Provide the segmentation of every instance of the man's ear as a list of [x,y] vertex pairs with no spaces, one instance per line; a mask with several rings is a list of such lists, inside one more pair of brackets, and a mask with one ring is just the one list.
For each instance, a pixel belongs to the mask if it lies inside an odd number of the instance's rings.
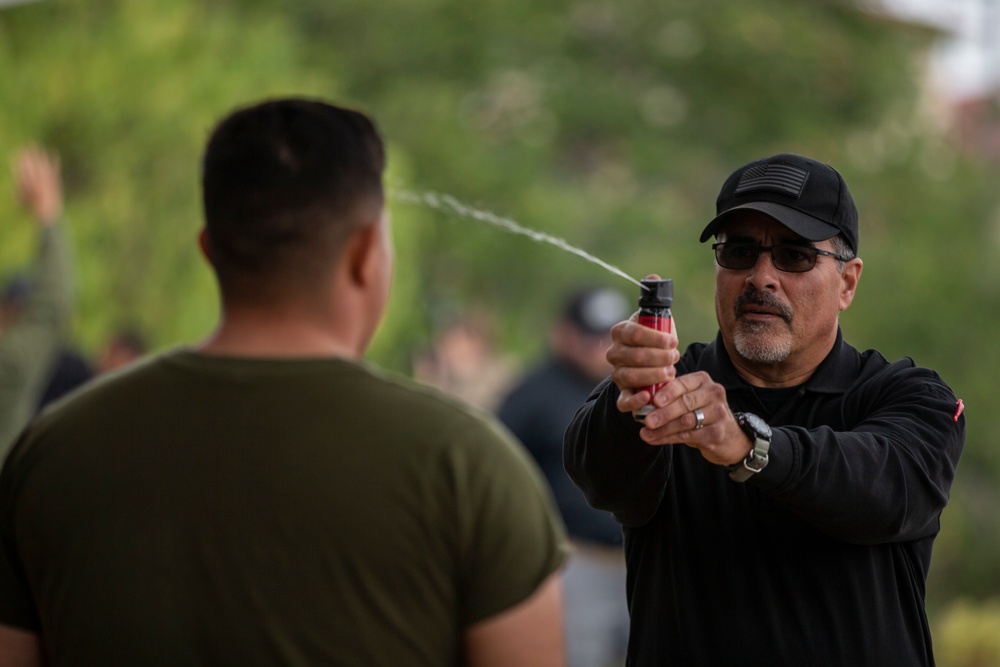
[[863,262],[859,257],[846,262],[841,276],[840,311],[846,310],[851,304],[855,296],[858,283],[860,279],[863,267]]
[[366,286],[372,278],[378,260],[377,251],[379,240],[377,225],[371,224],[358,229],[350,236],[346,245],[344,258],[347,264],[347,272],[352,282],[360,286]]
[[206,228],[202,228],[198,235],[198,245],[202,255],[209,263],[214,266],[214,263],[212,255],[212,249],[207,230]]

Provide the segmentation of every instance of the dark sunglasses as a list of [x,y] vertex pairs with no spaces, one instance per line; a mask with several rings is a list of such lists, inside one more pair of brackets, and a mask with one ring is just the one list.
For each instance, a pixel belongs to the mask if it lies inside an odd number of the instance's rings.
[[832,252],[808,246],[789,244],[762,246],[756,243],[738,242],[720,242],[712,245],[717,263],[724,268],[734,270],[746,270],[755,266],[761,252],[769,251],[773,265],[780,271],[800,273],[809,271],[814,268],[819,255],[828,256],[844,262],[852,259]]

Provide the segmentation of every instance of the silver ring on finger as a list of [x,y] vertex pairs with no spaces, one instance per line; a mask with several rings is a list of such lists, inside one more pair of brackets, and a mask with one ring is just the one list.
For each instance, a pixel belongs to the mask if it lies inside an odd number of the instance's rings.
[[692,410],[696,420],[694,430],[698,430],[703,428],[704,424],[705,418],[704,414],[701,409],[697,409]]

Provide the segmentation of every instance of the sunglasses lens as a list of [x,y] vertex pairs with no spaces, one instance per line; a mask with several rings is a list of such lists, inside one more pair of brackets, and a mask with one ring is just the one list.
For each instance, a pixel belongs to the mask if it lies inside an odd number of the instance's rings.
[[730,243],[725,243],[718,246],[716,250],[716,257],[719,265],[725,268],[733,270],[744,270],[750,268],[755,265],[758,257],[761,250],[760,246],[752,244]]
[[719,265],[725,268],[733,270],[746,270],[755,266],[760,253],[765,250],[769,250],[775,267],[781,271],[790,272],[807,272],[815,266],[817,259],[817,252],[812,248],[806,246],[784,245],[777,245],[765,249],[756,244],[746,243],[721,243],[716,245],[716,259]]
[[805,272],[811,270],[817,261],[817,253],[810,248],[799,246],[783,246],[779,245],[772,248],[772,256],[776,267],[782,271],[791,272]]

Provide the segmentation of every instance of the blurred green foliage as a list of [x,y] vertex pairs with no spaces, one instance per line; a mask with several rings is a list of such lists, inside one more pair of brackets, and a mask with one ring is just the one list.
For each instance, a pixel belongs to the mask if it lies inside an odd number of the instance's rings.
[[1000,599],[993,598],[980,602],[976,602],[965,599],[957,599],[945,608],[937,625],[938,631],[935,641],[935,652],[938,663],[944,667],[994,667],[1000,664]]
[[[862,213],[861,253],[866,265],[857,300],[842,318],[847,338],[859,348],[876,347],[891,359],[906,355],[939,371],[965,400],[970,418],[967,450],[939,540],[929,587],[932,608],[960,595],[977,597],[1000,588],[1000,464],[985,416],[998,409],[991,374],[998,365],[998,203],[995,168],[959,154],[931,124],[919,86],[930,34],[874,19],[835,0],[570,1],[354,0],[242,0],[52,0],[0,10],[0,151],[10,154],[22,143],[37,141],[61,152],[68,197],[67,214],[77,250],[79,299],[74,335],[91,352],[121,323],[138,323],[158,348],[205,336],[216,318],[215,286],[194,245],[199,226],[199,152],[214,122],[233,107],[278,94],[320,96],[373,113],[389,143],[392,188],[439,192],[563,239],[641,278],[651,272],[675,279],[680,333],[688,341],[709,339],[715,331],[710,252],[696,242],[722,180],[737,164],[778,151],[800,152],[832,163],[846,176]],[[406,373],[413,351],[426,344],[443,315],[473,307],[493,309],[500,346],[526,360],[541,351],[550,314],[570,285],[608,283],[633,294],[635,287],[572,255],[474,221],[391,199],[399,262],[390,312],[370,352],[375,360]],[[2,196],[0,265],[5,271],[27,260],[33,233],[10,196]],[[0,192],[11,192],[10,176],[2,174]]]

